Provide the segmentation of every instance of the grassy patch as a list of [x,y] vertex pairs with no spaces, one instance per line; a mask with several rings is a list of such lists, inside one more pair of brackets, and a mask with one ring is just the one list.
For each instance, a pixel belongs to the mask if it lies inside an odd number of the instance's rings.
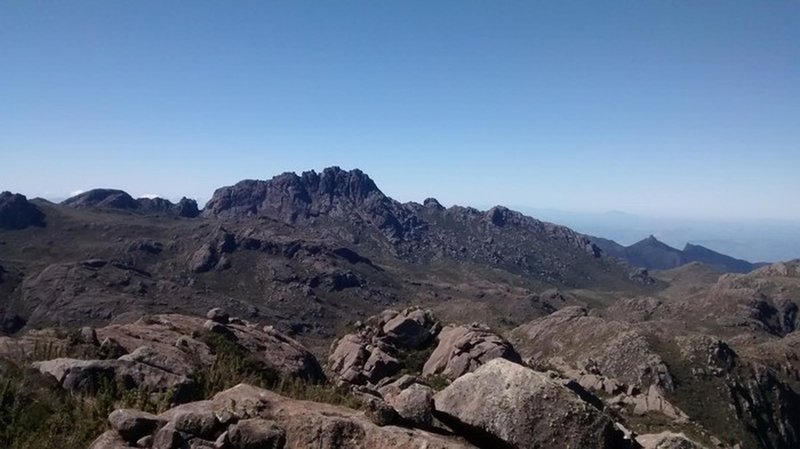
[[197,373],[194,379],[198,385],[198,399],[208,398],[240,383],[245,383],[260,387],[291,398],[345,406],[356,409],[361,408],[362,404],[344,388],[340,388],[328,383],[315,383],[304,380],[285,377],[269,366],[254,357],[249,351],[223,336],[208,332],[197,336],[210,347],[216,358],[210,369]]
[[94,395],[81,395],[67,392],[58,387],[51,378],[14,361],[4,361],[0,366],[0,447],[10,449],[57,449],[86,447],[107,428],[107,415],[116,408],[137,408],[157,413],[166,408],[169,401],[154,400],[154,396],[149,392],[141,390],[126,390],[113,383],[105,383]]
[[[83,353],[83,345],[74,344],[64,345],[43,344],[18,360],[0,360],[0,449],[83,449],[108,428],[107,417],[114,409],[131,408],[157,413],[166,410],[172,404],[173,392],[154,393],[143,389],[127,389],[113,382],[105,382],[93,394],[78,394],[65,391],[50,377],[30,368],[30,361],[82,355],[103,355]],[[191,400],[207,399],[219,392],[241,383],[249,383],[291,398],[340,405],[357,409],[361,407],[361,402],[346,390],[326,383],[315,384],[303,380],[285,378],[237,344],[217,334],[207,333],[199,336],[215,353],[216,361],[210,368],[197,372],[193,378],[198,385]]]

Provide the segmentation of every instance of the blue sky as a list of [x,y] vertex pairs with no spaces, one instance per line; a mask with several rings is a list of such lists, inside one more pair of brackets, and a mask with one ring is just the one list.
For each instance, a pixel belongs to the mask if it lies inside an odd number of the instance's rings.
[[501,204],[579,211],[621,210],[647,215],[710,218],[800,218],[800,1],[505,1],[168,2],[103,0],[66,2],[0,1],[0,187],[32,196],[64,197],[74,190],[115,186],[136,195],[188,196],[207,199],[216,187],[247,178],[265,179],[284,171],[300,171],[333,165],[366,170],[386,193],[404,202],[436,195],[444,204],[490,205]]

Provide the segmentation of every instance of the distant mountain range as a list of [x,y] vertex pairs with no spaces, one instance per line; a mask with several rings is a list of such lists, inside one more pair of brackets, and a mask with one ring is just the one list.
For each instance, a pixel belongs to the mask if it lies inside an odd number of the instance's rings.
[[651,269],[672,269],[693,262],[701,262],[724,272],[746,273],[766,264],[760,263],[753,263],[726,255],[701,246],[687,243],[682,251],[660,241],[652,235],[629,246],[624,246],[612,240],[598,237],[590,237],[591,241],[599,247],[608,255],[625,261],[635,266]]
[[703,246],[733,257],[750,261],[773,262],[793,259],[800,256],[800,221],[787,219],[749,218],[730,219],[665,217],[639,215],[616,211],[612,212],[574,212],[552,209],[535,208],[518,205],[513,208],[542,220],[561,224],[583,234],[598,236],[612,240],[626,246],[630,245],[649,235],[654,235],[661,241],[675,248],[683,248],[687,242]]

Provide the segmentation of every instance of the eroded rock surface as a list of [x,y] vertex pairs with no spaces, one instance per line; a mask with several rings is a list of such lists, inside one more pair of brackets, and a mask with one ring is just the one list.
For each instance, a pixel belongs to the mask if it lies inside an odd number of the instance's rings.
[[435,415],[445,423],[460,431],[473,434],[475,438],[496,444],[500,447],[600,448],[620,448],[627,444],[611,419],[545,373],[537,372],[499,357],[488,362],[473,372],[466,374],[435,395]]
[[472,371],[490,360],[497,358],[503,358],[518,363],[522,362],[521,357],[507,340],[491,331],[488,327],[475,323],[468,326],[445,326],[438,336],[438,345],[425,364],[422,372],[423,376],[440,375],[452,380]]

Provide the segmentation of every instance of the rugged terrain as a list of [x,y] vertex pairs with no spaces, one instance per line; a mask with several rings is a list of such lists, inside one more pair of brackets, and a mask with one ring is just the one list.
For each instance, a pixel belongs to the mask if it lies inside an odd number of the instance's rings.
[[[95,448],[166,447],[677,447],[791,448],[800,446],[800,320],[800,261],[778,263],[740,274],[747,268],[696,247],[660,251],[654,258],[680,267],[651,272],[620,260],[606,242],[499,207],[484,211],[456,206],[444,209],[435,199],[403,204],[386,197],[365,173],[329,168],[320,173],[283,174],[266,181],[246,181],[219,189],[201,212],[194,202],[136,199],[116,189],[93,190],[60,204],[9,194],[0,195],[0,332],[0,358],[10,364],[0,372],[12,381],[11,398],[59,390],[90,399],[93,427],[64,434]],[[20,447],[24,438],[0,435]],[[0,416],[17,416],[13,407]],[[642,246],[661,248],[653,240]]]

